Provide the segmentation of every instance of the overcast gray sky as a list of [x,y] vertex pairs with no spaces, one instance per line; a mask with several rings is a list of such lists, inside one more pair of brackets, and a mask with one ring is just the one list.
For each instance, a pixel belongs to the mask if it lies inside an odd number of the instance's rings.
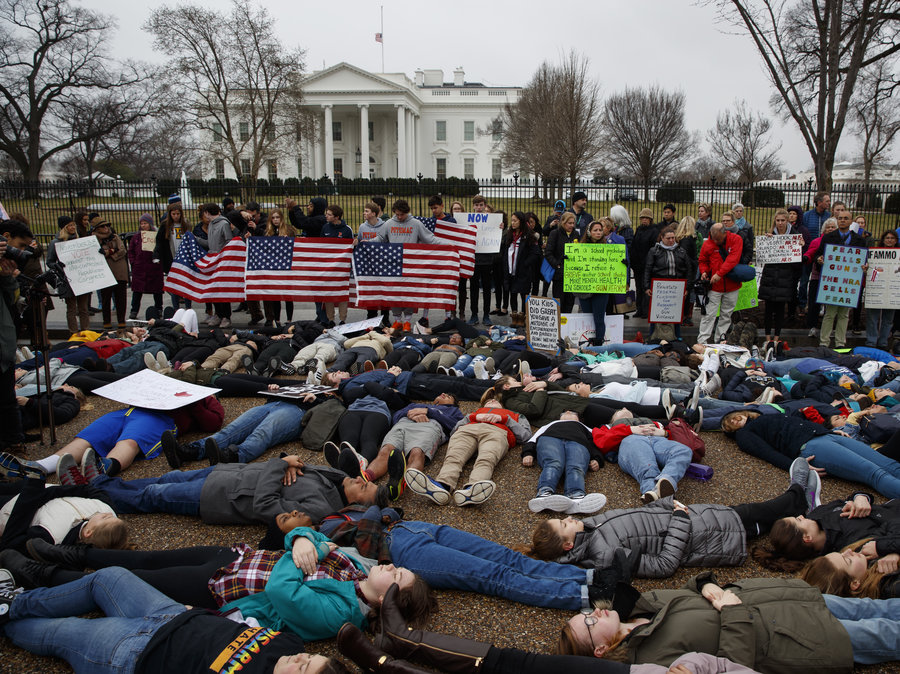
[[[384,0],[384,63],[386,72],[404,72],[411,77],[417,68],[443,68],[446,81],[452,81],[452,70],[462,65],[468,81],[479,81],[489,85],[524,86],[542,60],[557,60],[572,47],[586,55],[604,93],[652,83],[685,91],[687,126],[704,134],[715,122],[716,115],[737,97],[746,99],[752,108],[773,117],[775,138],[783,144],[780,154],[784,172],[807,170],[812,164],[803,140],[793,123],[776,120],[768,102],[772,88],[750,39],[718,20],[715,9],[686,0],[596,0],[592,2],[457,0],[452,2]],[[261,0],[277,21],[275,40],[307,50],[307,70],[317,70],[344,61],[374,72],[381,72],[381,47],[373,37],[380,28],[380,3],[376,0],[305,1]],[[117,17],[119,28],[114,39],[114,55],[158,61],[164,57],[152,50],[150,38],[140,29],[151,9],[168,3],[150,0],[136,4],[119,0],[85,0],[85,6]],[[857,156],[859,143],[846,131],[840,149],[842,155]],[[230,6],[225,0],[200,0],[199,4],[227,12]],[[235,25],[233,34],[223,39],[238,39],[241,27]]]

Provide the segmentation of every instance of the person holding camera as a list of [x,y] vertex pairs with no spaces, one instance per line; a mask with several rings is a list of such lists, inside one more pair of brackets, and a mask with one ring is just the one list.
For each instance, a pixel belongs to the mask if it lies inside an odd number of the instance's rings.
[[17,451],[21,449],[24,438],[15,389],[15,368],[16,330],[13,315],[14,305],[18,295],[18,284],[15,277],[19,275],[19,265],[24,264],[30,256],[27,249],[34,237],[28,227],[23,223],[11,220],[0,223],[0,230],[3,234],[0,238],[0,295],[3,299],[0,303],[0,426],[5,430],[0,439],[0,449]]
[[122,241],[112,230],[110,223],[99,215],[91,221],[91,231],[96,237],[100,245],[101,250],[116,281],[116,285],[101,289],[103,329],[108,331],[112,329],[111,322],[111,300],[115,302],[117,318],[117,329],[122,330],[126,329],[127,290],[129,276],[128,272],[127,251]]

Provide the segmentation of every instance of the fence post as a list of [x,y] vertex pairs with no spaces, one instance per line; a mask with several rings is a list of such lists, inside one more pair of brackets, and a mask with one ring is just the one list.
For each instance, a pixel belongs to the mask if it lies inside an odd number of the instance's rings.
[[518,197],[519,180],[519,176],[518,172],[514,172],[513,176],[514,180],[514,206],[513,210],[521,210],[519,206]]

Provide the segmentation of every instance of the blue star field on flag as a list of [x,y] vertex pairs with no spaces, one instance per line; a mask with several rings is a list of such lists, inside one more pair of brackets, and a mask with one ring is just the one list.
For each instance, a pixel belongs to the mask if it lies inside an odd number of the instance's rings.
[[357,246],[355,261],[357,276],[393,276],[398,277],[402,275],[403,253],[403,245],[382,243],[376,244],[366,243]]
[[255,243],[260,243],[264,245],[254,245],[249,247],[248,270],[291,270],[294,246],[294,240],[290,237],[266,237],[260,241]]

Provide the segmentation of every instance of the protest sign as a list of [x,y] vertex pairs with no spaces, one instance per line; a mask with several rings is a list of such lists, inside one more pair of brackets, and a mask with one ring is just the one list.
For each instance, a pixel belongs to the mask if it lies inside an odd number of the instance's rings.
[[369,329],[376,329],[381,323],[383,317],[379,316],[370,319],[366,319],[337,326],[333,329],[342,334],[349,334],[355,332],[362,332]]
[[220,391],[221,389],[202,386],[186,383],[146,369],[120,380],[95,389],[92,393],[126,405],[162,411],[177,409],[201,400]]
[[649,323],[671,323],[680,324],[682,320],[683,305],[685,297],[685,291],[686,279],[652,279],[651,286],[651,294],[649,318]]
[[801,234],[789,235],[758,236],[755,240],[756,266],[771,263],[787,263],[800,262],[802,258],[803,238]]
[[57,257],[64,266],[64,272],[75,296],[86,294],[104,288],[115,285],[116,281],[104,256],[100,251],[100,244],[95,236],[87,236],[81,238],[65,241],[59,241],[56,246]]
[[533,296],[528,296],[527,300],[526,323],[526,339],[529,348],[534,351],[541,351],[555,354],[559,352],[560,311],[560,305],[558,300],[552,298]]
[[586,244],[574,243],[565,245],[564,291],[578,294],[599,293],[623,294],[627,291],[626,278],[626,266],[624,262],[626,255],[624,244]]
[[[572,346],[580,346],[588,344],[596,335],[593,313],[567,313],[560,316],[560,337]],[[619,344],[623,342],[624,324],[624,315],[606,315],[605,320],[605,331],[604,344],[611,343]]]
[[152,231],[140,231],[141,239],[141,247],[142,251],[153,252],[155,249],[157,232]]
[[900,309],[900,248],[871,248],[868,254],[868,269],[866,273],[865,304],[865,309]]
[[328,386],[307,384],[307,385],[280,387],[274,390],[265,389],[258,392],[259,395],[296,400],[301,400],[311,393],[316,395],[338,390],[337,388]]
[[834,305],[844,307],[855,307],[858,302],[864,273],[862,267],[867,261],[867,249],[862,247],[842,246],[826,244],[824,254],[824,262],[822,267],[817,298],[818,304]]
[[454,213],[453,217],[457,223],[477,224],[478,230],[475,254],[499,252],[503,231],[503,216],[498,213]]

